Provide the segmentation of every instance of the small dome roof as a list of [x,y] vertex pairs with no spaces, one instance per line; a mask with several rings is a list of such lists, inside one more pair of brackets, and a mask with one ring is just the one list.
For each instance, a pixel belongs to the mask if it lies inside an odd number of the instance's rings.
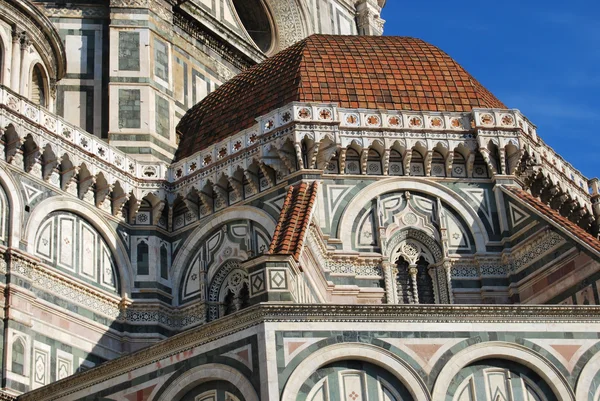
[[175,159],[180,160],[255,124],[256,118],[294,101],[309,102],[338,103],[338,107],[395,110],[468,112],[475,108],[506,108],[506,106],[487,90],[453,59],[438,48],[419,39],[405,37],[371,36],[312,35],[259,64],[243,72],[221,86],[188,111],[176,128],[181,140]]

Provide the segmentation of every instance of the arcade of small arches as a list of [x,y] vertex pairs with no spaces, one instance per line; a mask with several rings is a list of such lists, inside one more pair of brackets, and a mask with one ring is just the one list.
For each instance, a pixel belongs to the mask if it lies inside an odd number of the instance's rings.
[[434,145],[416,140],[412,146],[407,145],[405,141],[395,141],[387,147],[379,140],[374,140],[369,144],[363,145],[354,139],[346,148],[336,144],[327,136],[317,143],[307,136],[302,141],[301,152],[301,166],[305,169],[320,169],[329,174],[370,175],[400,176],[404,175],[436,177],[465,178],[488,178],[496,174],[513,174],[519,162],[520,152],[515,144],[509,142],[501,151],[495,142],[491,140],[484,146],[479,146],[474,142],[459,143],[453,150],[449,150],[447,140]]

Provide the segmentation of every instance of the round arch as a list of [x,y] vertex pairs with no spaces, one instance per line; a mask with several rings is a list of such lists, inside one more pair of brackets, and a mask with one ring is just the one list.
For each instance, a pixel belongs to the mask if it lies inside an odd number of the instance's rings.
[[211,363],[197,366],[187,371],[180,376],[169,385],[160,397],[156,398],[155,401],[178,401],[190,390],[196,386],[205,382],[216,380],[221,380],[229,382],[239,390],[243,395],[246,401],[259,401],[259,397],[249,380],[237,370],[231,367],[224,365]]
[[376,365],[386,370],[403,383],[411,394],[414,400],[427,401],[432,399],[424,383],[417,373],[409,365],[387,350],[369,344],[359,343],[345,343],[327,346],[315,352],[306,358],[295,368],[285,386],[281,401],[295,401],[301,387],[314,371],[330,363],[349,359],[365,361]]
[[308,14],[301,1],[295,0],[282,2],[277,0],[264,0],[271,12],[274,22],[277,39],[277,49],[282,50],[310,35],[311,31],[308,21],[309,21]]
[[500,342],[484,342],[469,347],[455,354],[445,365],[440,372],[435,382],[432,397],[434,400],[445,399],[447,390],[451,382],[463,367],[475,362],[486,359],[495,358],[513,361],[531,369],[541,377],[552,390],[558,398],[563,401],[575,401],[574,394],[567,381],[561,373],[547,360],[530,349],[517,344]]
[[34,245],[37,229],[40,225],[45,217],[51,213],[57,211],[65,211],[75,213],[82,217],[99,232],[109,246],[112,253],[116,260],[121,284],[121,296],[130,298],[131,290],[134,280],[133,270],[125,246],[119,238],[117,232],[109,225],[101,214],[93,207],[76,201],[69,197],[63,196],[56,196],[45,199],[34,208],[26,225],[25,232],[26,249],[28,253],[34,254]]
[[273,233],[275,229],[276,223],[272,216],[263,210],[252,206],[241,205],[228,208],[213,215],[207,223],[195,229],[180,247],[180,250],[172,263],[172,277],[176,280],[173,284],[175,288],[180,288],[181,282],[184,278],[182,276],[189,258],[194,256],[195,245],[213,230],[225,223],[235,220],[250,220],[261,224],[269,233]]
[[[366,202],[376,197],[389,192],[416,191],[440,198],[444,202],[451,205],[462,217],[469,227],[473,236],[476,247],[476,252],[486,252],[486,244],[489,240],[487,232],[481,220],[473,208],[460,196],[456,193],[442,185],[424,178],[410,177],[395,177],[376,182],[368,186],[355,195],[349,203],[343,213],[338,226],[338,232],[351,232],[353,224]],[[344,250],[351,250],[351,236],[344,236],[342,239]]]
[[588,401],[590,391],[597,390],[590,388],[595,377],[598,373],[598,366],[600,366],[600,352],[597,352],[587,363],[582,370],[576,385],[576,401]]
[[8,247],[17,247],[22,235],[23,203],[21,196],[21,192],[18,187],[13,178],[5,169],[0,169],[0,185],[4,189],[9,205],[8,221],[9,225],[8,236]]
[[50,93],[50,77],[48,69],[41,58],[36,56],[30,60],[28,65],[23,67],[21,79],[21,94],[22,94],[33,103],[32,95],[33,85],[34,85],[33,78],[34,72],[38,67],[42,75],[42,81],[45,100],[45,104],[39,105],[51,111],[53,100]]

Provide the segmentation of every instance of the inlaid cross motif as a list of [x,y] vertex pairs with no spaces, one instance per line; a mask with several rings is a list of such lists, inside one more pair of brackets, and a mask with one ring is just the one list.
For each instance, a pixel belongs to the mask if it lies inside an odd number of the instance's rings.
[[351,392],[353,393],[350,393],[348,397],[354,401],[359,398],[359,394],[358,394],[354,391]]

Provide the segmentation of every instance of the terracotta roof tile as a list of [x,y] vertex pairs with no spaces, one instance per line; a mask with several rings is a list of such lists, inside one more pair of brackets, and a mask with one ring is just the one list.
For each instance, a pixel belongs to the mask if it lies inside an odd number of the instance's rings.
[[527,192],[515,187],[502,187],[505,192],[515,199],[523,201],[537,211],[553,225],[558,229],[567,230],[575,237],[600,254],[600,241],[592,235],[560,214],[560,213]]
[[272,241],[269,250],[269,254],[275,254],[292,255],[297,262],[299,260],[300,254],[309,225],[313,207],[317,194],[318,183],[316,181],[312,183],[302,183],[290,186],[281,211],[278,223],[275,229]]
[[495,97],[448,55],[436,47],[418,39],[405,37],[368,36],[312,35],[228,81],[187,112],[176,128],[182,139],[176,155],[177,159],[185,158],[204,148],[253,125],[256,118],[293,101],[308,102],[334,102],[341,107],[397,110],[469,112],[474,108],[507,108]]

